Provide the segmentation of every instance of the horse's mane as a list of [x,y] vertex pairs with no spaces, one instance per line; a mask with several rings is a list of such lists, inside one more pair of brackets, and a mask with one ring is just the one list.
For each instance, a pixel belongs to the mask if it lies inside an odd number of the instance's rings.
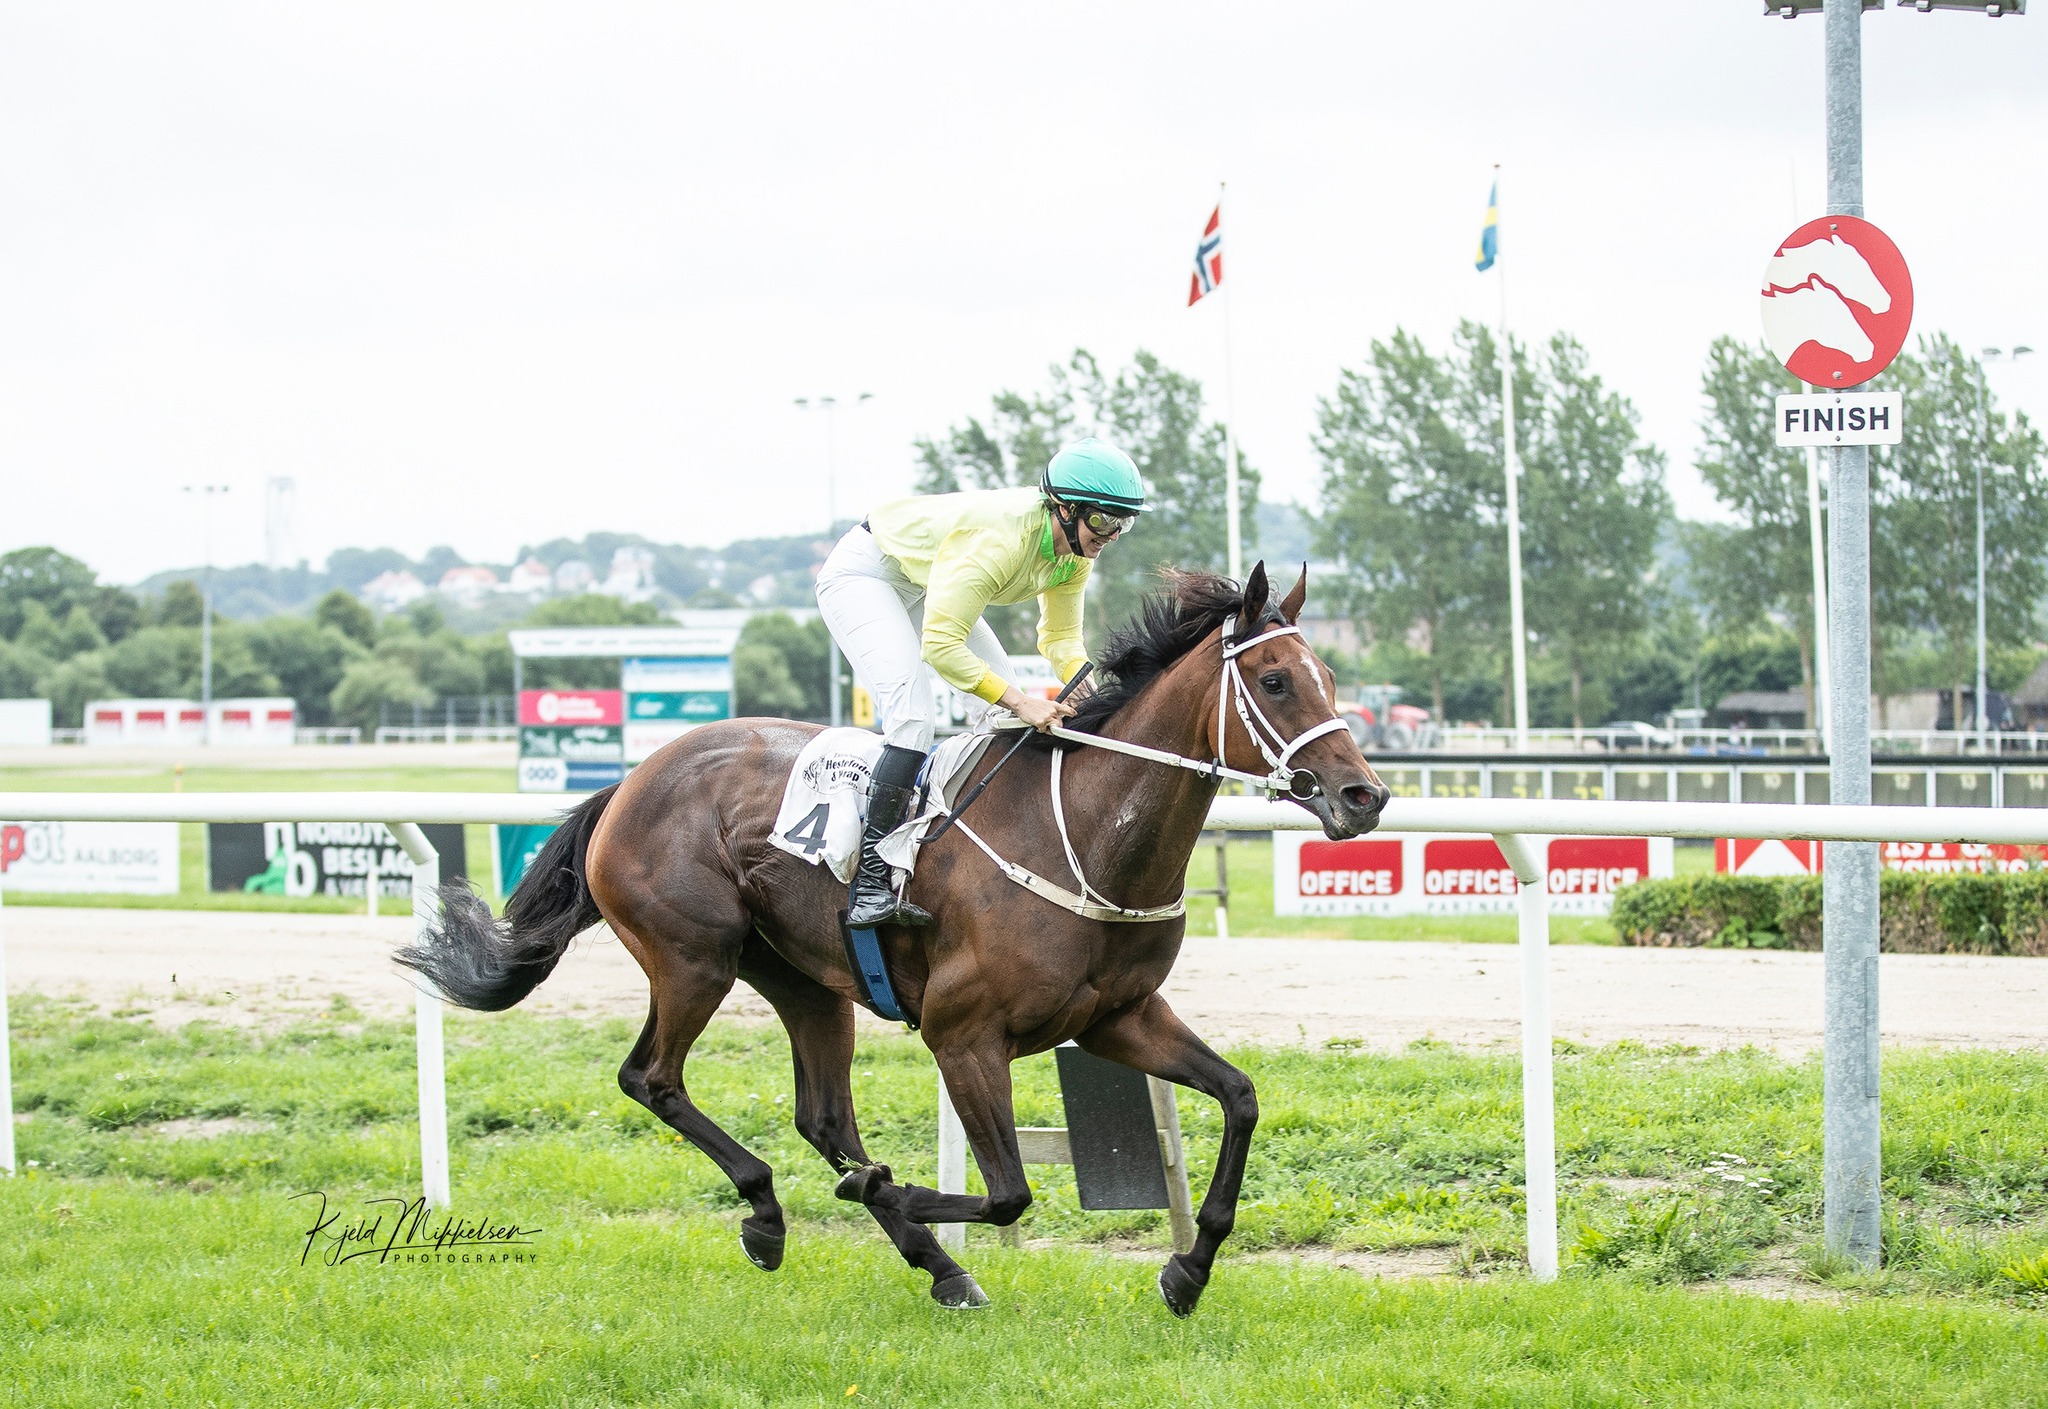
[[[1146,596],[1133,620],[1114,631],[1076,705],[1076,714],[1063,725],[1072,731],[1098,733],[1151,683],[1200,644],[1222,621],[1241,612],[1245,600],[1242,588],[1230,579],[1212,574],[1168,569],[1161,572],[1167,591]],[[1269,604],[1260,624],[1282,620],[1276,605]],[[1057,742],[1044,735],[1034,735],[1034,743],[1049,746]]]

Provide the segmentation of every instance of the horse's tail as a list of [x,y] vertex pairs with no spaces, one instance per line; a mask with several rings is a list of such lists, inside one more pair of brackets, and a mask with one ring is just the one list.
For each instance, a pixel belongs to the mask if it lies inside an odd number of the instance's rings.
[[424,975],[448,1001],[465,1008],[497,1012],[518,1003],[547,978],[576,935],[602,918],[587,885],[585,861],[590,835],[618,787],[598,791],[572,811],[536,854],[508,902],[503,921],[494,919],[487,904],[464,882],[452,881],[441,887],[442,915],[440,926],[425,928],[416,942],[397,952],[394,959]]

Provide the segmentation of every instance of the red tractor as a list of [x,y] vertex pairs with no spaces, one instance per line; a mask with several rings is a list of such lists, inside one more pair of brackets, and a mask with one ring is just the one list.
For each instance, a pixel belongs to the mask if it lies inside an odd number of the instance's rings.
[[1437,727],[1428,710],[1399,702],[1404,692],[1400,687],[1386,684],[1358,687],[1356,703],[1339,703],[1337,712],[1361,750],[1372,749],[1382,752],[1402,752],[1433,747],[1437,741]]

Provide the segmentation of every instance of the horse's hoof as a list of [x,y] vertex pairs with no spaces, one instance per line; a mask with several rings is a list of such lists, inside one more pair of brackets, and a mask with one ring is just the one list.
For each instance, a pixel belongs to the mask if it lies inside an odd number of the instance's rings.
[[969,1273],[962,1271],[933,1285],[931,1295],[939,1304],[950,1309],[978,1309],[990,1306],[990,1300]]
[[1197,1274],[1185,1260],[1183,1254],[1175,1254],[1162,1269],[1158,1279],[1159,1290],[1168,1308],[1176,1317],[1184,1319],[1193,1313],[1206,1286],[1207,1274]]
[[834,1191],[836,1197],[843,1200],[864,1204],[871,1203],[877,1186],[891,1182],[892,1176],[890,1168],[885,1165],[867,1165],[850,1171],[839,1180]]
[[754,1265],[765,1271],[776,1271],[783,1261],[786,1238],[785,1231],[774,1231],[760,1225],[756,1219],[750,1217],[741,1223],[741,1241],[745,1254]]

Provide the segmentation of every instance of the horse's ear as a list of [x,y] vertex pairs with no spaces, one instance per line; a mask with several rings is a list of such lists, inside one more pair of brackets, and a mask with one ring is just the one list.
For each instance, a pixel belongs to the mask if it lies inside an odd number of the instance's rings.
[[1253,568],[1246,581],[1235,635],[1240,639],[1255,634],[1267,611],[1270,589],[1264,563],[1262,559]]
[[1307,580],[1307,566],[1304,561],[1301,573],[1297,581],[1282,600],[1279,609],[1286,622],[1290,625],[1296,624],[1305,603]]

